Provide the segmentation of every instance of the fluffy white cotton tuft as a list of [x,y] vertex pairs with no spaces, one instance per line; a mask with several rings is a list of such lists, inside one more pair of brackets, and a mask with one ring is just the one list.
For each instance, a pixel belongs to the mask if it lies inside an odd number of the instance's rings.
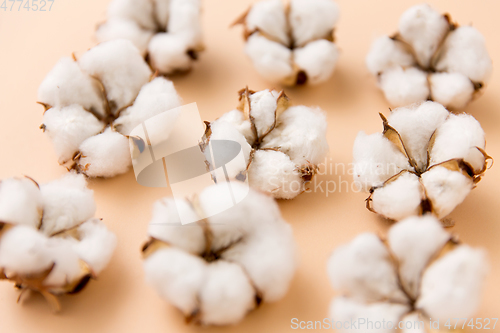
[[410,67],[414,65],[415,61],[412,55],[402,42],[392,39],[386,35],[378,38],[374,41],[366,58],[366,64],[369,71],[374,75],[380,74],[387,69],[394,67]]
[[338,4],[331,0],[291,0],[290,5],[290,10],[289,19],[295,46],[301,47],[314,40],[332,37],[332,32],[340,16]]
[[293,56],[295,64],[305,72],[309,83],[316,84],[324,82],[330,78],[335,68],[339,55],[338,47],[333,43],[327,40],[321,39],[320,40],[314,41],[307,44],[303,47],[294,49]]
[[112,177],[126,172],[131,164],[131,159],[128,139],[123,135],[114,131],[108,127],[104,132],[95,136],[91,137],[83,142],[80,147],[81,157],[78,161],[78,169],[90,177]]
[[373,210],[387,218],[398,221],[406,217],[419,214],[421,202],[424,197],[423,187],[418,178],[415,174],[408,172],[404,172],[397,176],[386,183],[383,187],[375,189],[371,197]]
[[426,100],[430,93],[427,80],[427,74],[418,68],[412,67],[407,68],[397,67],[393,67],[386,70],[380,75],[379,80],[380,87],[383,91],[386,98],[392,106],[402,106]]
[[245,20],[246,26],[249,32],[259,31],[269,36],[279,42],[285,45],[289,45],[290,42],[288,34],[287,19],[284,6],[282,0],[266,0],[255,3],[251,8]]
[[459,109],[463,108],[472,100],[474,92],[474,86],[470,79],[462,74],[458,73],[437,73],[429,75],[429,81],[431,92],[431,99],[451,109]]
[[102,43],[94,47],[82,55],[78,62],[84,71],[100,80],[104,86],[111,111],[115,113],[122,108],[127,106],[132,103],[137,96],[142,86],[148,82],[152,72],[142,57],[138,49],[128,40],[119,39]]
[[253,122],[255,125],[257,131],[257,135],[261,137],[272,129],[276,121],[277,113],[276,115],[277,107],[277,101],[280,95],[280,93],[274,90],[270,90],[266,89],[258,92],[253,93],[249,98],[250,100],[250,114],[253,118]]
[[462,245],[457,248],[436,261],[427,269],[422,278],[421,294],[416,304],[417,308],[422,310],[431,317],[444,322],[449,318],[468,318],[474,315],[479,306],[480,302],[483,281],[488,270],[488,266],[486,262],[486,255],[483,250],[474,249],[466,245]]
[[181,34],[158,33],[152,38],[148,47],[151,63],[153,67],[163,73],[171,73],[177,71],[186,71],[191,68],[193,59],[189,56],[188,51],[191,46],[188,36]]
[[153,35],[152,31],[143,29],[135,21],[119,18],[110,18],[107,22],[99,26],[96,32],[96,37],[100,42],[104,42],[119,39],[126,39],[131,41],[139,50],[143,55],[146,54],[149,41]]
[[270,40],[260,34],[256,33],[248,38],[245,48],[245,52],[252,61],[257,71],[265,78],[271,81],[281,81],[293,76],[294,72],[291,63],[293,54],[291,50],[279,43]]
[[354,299],[361,301],[373,302],[389,300],[394,302],[405,303],[409,301],[403,292],[399,288],[397,277],[390,255],[380,238],[373,234],[365,233],[354,239],[351,243],[337,248],[329,260],[327,267],[330,280],[335,289],[345,294]]
[[40,224],[42,213],[42,199],[37,184],[30,179],[26,178],[19,179],[11,178],[0,181],[0,223],[25,225],[37,228]]
[[86,221],[95,215],[96,208],[92,190],[87,189],[87,184],[84,174],[69,173],[59,179],[50,182],[46,184],[41,185],[40,190],[42,196],[43,212],[44,211],[41,228],[42,232],[49,236],[73,227]]
[[55,107],[48,110],[44,113],[43,122],[45,130],[52,142],[57,155],[58,155],[60,164],[64,164],[73,158],[77,153],[81,143],[90,137],[103,131],[105,126],[91,113],[85,110],[80,105],[74,104],[63,108]]

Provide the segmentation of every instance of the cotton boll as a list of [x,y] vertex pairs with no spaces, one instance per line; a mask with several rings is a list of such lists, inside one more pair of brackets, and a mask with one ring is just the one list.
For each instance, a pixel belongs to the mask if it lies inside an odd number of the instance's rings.
[[402,106],[424,101],[428,98],[430,93],[427,80],[427,74],[424,72],[414,67],[404,69],[400,67],[393,67],[383,72],[380,76],[380,86],[390,104],[394,106]]
[[374,41],[366,58],[366,64],[369,71],[374,75],[380,74],[387,69],[400,66],[404,68],[413,66],[415,63],[413,56],[408,50],[402,42],[392,39],[386,35],[378,38]]
[[153,13],[154,6],[152,1],[148,1],[126,0],[113,0],[108,8],[108,16],[112,18],[117,18],[126,19],[137,22],[139,26],[145,29],[153,30],[157,29],[154,18]]
[[158,201],[154,205],[152,218],[149,224],[148,232],[149,236],[172,245],[190,253],[201,254],[205,249],[205,242],[203,230],[198,223],[191,223],[183,226],[180,218],[180,214],[193,221],[197,221],[199,219],[191,204],[185,200],[165,198]]
[[389,300],[394,302],[407,303],[408,299],[399,287],[395,268],[393,264],[389,253],[379,237],[373,234],[368,233],[364,233],[355,238],[351,243],[337,248],[330,258],[327,267],[330,280],[334,288],[357,300],[371,302]]
[[100,42],[104,42],[119,39],[126,39],[131,41],[139,50],[144,56],[146,53],[149,41],[153,35],[153,31],[142,29],[138,24],[131,20],[116,18],[111,18],[105,23],[100,25],[96,32],[96,37]]
[[[161,123],[163,139],[166,139],[174,127],[180,111],[176,111],[170,110],[180,106],[182,102],[174,87],[173,83],[165,78],[159,77],[148,83],[142,87],[140,92],[133,105],[122,112],[114,124],[123,135],[130,135],[133,129],[145,121],[161,113],[166,112],[171,115],[169,123]],[[150,140],[154,142],[159,142],[162,140],[153,140],[150,136]],[[150,133],[156,135],[161,133]]]
[[384,182],[392,176],[404,169],[410,169],[410,166],[405,155],[400,152],[392,142],[391,142],[380,133],[376,133],[368,136],[364,132],[360,132],[357,136],[354,143],[353,154],[354,160],[353,173],[354,181],[358,188],[367,191],[374,187],[382,186]]
[[431,158],[430,165],[437,164],[452,159],[461,159],[470,164],[474,172],[480,172],[483,168],[485,162],[483,154],[475,147],[485,149],[485,134],[478,121],[472,116],[465,114],[459,115],[450,115],[449,119],[436,131],[435,138],[430,154]]
[[36,230],[30,226],[17,226],[5,232],[0,240],[0,268],[4,268],[6,272],[11,272],[14,274],[24,275],[40,273],[50,268],[54,261],[47,250],[47,238]]
[[259,137],[265,134],[271,130],[275,123],[277,114],[276,113],[278,105],[277,101],[280,95],[280,93],[276,91],[267,89],[255,93],[250,96],[250,116],[254,117],[253,121],[257,130],[257,133]]
[[200,7],[200,0],[170,0],[170,14],[167,31],[171,34],[181,33],[190,35],[191,42],[195,44],[201,42],[201,35],[200,16],[201,12]]
[[[367,325],[362,329],[363,333],[387,333],[394,332],[394,328],[402,316],[410,310],[409,306],[385,302],[365,304],[365,303],[356,301],[346,297],[337,297],[331,303],[329,311],[329,317],[334,319],[336,322],[349,323],[349,325],[343,325],[339,332],[348,333],[353,333],[360,332],[359,327],[358,319],[365,319],[366,321],[383,323],[381,321],[392,322],[394,326],[390,329],[387,323],[384,330],[383,325],[378,329],[371,327],[371,325]],[[358,323],[358,325],[350,325],[351,322]]]
[[442,15],[426,4],[420,4],[410,8],[401,16],[399,24],[399,32],[403,40],[410,44],[415,52],[418,63],[425,68],[429,67],[431,59],[450,29],[448,20]]
[[339,9],[337,4],[331,0],[291,0],[289,18],[292,29],[292,35],[296,46],[303,46],[307,43],[313,40],[328,37],[332,33],[333,29],[337,22],[339,17]]
[[153,67],[154,68],[164,74],[172,73],[176,71],[186,71],[191,68],[193,59],[188,55],[188,51],[191,46],[189,36],[182,34],[158,33],[151,40],[148,49],[150,57],[150,61]]
[[244,114],[239,110],[233,110],[224,114],[213,122],[211,124],[213,125],[219,122],[226,122],[232,124],[246,139],[249,144],[253,144],[256,138],[251,126],[251,122],[245,118]]
[[395,179],[384,185],[383,187],[375,189],[371,197],[372,205],[373,210],[387,218],[398,221],[409,216],[418,215],[420,211],[420,205],[424,196],[423,189],[418,177],[414,174],[409,172],[404,172]]
[[458,73],[436,73],[430,75],[429,80],[431,91],[431,99],[452,109],[460,109],[464,107],[472,100],[474,92],[474,86],[470,79],[462,74]]
[[329,79],[333,72],[339,56],[339,52],[337,46],[333,43],[323,39],[314,41],[307,44],[303,47],[294,50],[294,63],[306,73],[309,83],[316,84],[323,82]]
[[47,75],[38,89],[38,101],[52,107],[57,107],[61,108],[75,104],[80,104],[83,108],[105,117],[104,98],[98,84],[95,80],[81,70],[77,62],[67,56],[60,59],[51,71]]
[[431,317],[444,322],[449,318],[469,318],[474,315],[479,306],[482,286],[488,267],[486,260],[486,256],[483,250],[474,249],[466,245],[462,245],[457,248],[436,261],[427,269],[422,279],[421,293],[416,305],[417,308],[422,310]]
[[248,31],[253,32],[258,30],[286,46],[290,44],[288,33],[287,19],[284,6],[281,0],[267,0],[263,1],[259,1],[252,6],[246,17],[245,21]]
[[209,265],[207,269],[207,277],[204,283],[199,296],[201,301],[201,321],[206,324],[221,325],[234,324],[240,321],[249,311],[255,307],[255,292],[246,274],[240,266],[222,261],[218,261]]
[[91,219],[81,225],[78,229],[81,240],[72,247],[79,257],[79,258],[89,265],[94,274],[99,274],[108,264],[110,260],[117,243],[116,236],[108,230],[103,223],[96,219]]
[[11,178],[0,181],[0,222],[4,223],[26,225],[38,228],[42,213],[41,197],[40,192],[36,184],[30,179],[25,178],[21,179]]
[[269,40],[257,32],[248,38],[245,48],[245,53],[249,56],[260,75],[271,81],[283,81],[295,74],[291,64],[292,60],[292,51],[288,48],[278,43]]
[[[297,255],[291,227],[280,218],[274,220],[280,223],[271,223],[273,216],[267,215],[270,221],[265,221],[255,234],[234,246],[223,254],[223,259],[238,263],[243,266],[256,287],[262,295],[263,301],[268,302],[277,301],[285,296],[297,267]],[[262,211],[263,219],[266,215]]]
[[429,262],[451,237],[442,227],[438,220],[430,215],[422,217],[411,217],[397,223],[389,230],[388,237],[388,243],[393,254],[399,263],[398,268],[402,286],[405,290],[414,300],[419,292],[420,280],[423,271]]
[[55,107],[48,110],[44,113],[43,120],[44,128],[52,142],[57,155],[59,156],[59,163],[63,164],[72,159],[78,151],[80,144],[88,138],[99,133],[104,129],[105,125],[98,120],[93,114],[85,110],[80,105],[74,104],[63,108]]
[[274,197],[278,199],[291,199],[305,190],[304,181],[295,163],[293,163],[287,155],[281,152],[269,150],[257,150],[254,155],[249,170],[248,177],[250,185],[263,191],[269,193]]
[[108,128],[102,133],[85,140],[80,147],[81,157],[78,161],[78,166],[88,177],[112,177],[119,174],[125,173],[131,165],[131,159],[128,139],[123,135]]
[[403,107],[393,110],[388,118],[389,124],[397,130],[400,135],[411,158],[413,158],[419,171],[425,170],[427,163],[427,148],[432,135],[446,120],[450,113],[440,104],[433,102],[425,102],[417,106]]
[[452,212],[455,207],[464,201],[467,196],[474,187],[474,183],[472,179],[458,171],[453,171],[437,165],[422,175],[422,183],[425,187],[427,197],[431,200],[433,211],[438,218],[443,218]]
[[492,71],[492,62],[486,47],[484,38],[478,30],[470,26],[464,26],[456,29],[449,34],[444,43],[442,50],[434,68],[439,71],[456,72],[464,75],[474,82],[483,83],[487,82],[491,75]]
[[328,151],[328,144],[326,138],[327,122],[324,112],[318,108],[315,109],[304,106],[294,106],[287,109],[278,119],[276,128],[267,136],[263,140],[262,148],[273,148],[280,147],[280,151],[288,155],[292,161],[297,165],[301,165],[309,163],[318,164],[326,155]]
[[144,261],[144,266],[146,281],[149,284],[159,293],[161,297],[167,300],[188,316],[195,312],[198,308],[198,293],[206,280],[207,270],[206,262],[202,259],[175,248],[168,248],[159,250],[154,253]]
[[40,190],[42,196],[43,212],[44,210],[41,229],[48,236],[73,227],[89,219],[94,216],[96,209],[92,190],[87,189],[85,176],[74,173],[69,173],[62,178],[50,182],[46,184],[41,185]]
[[151,75],[151,70],[142,57],[138,49],[128,40],[119,39],[102,43],[94,47],[82,55],[79,61],[81,68],[87,73],[95,77],[101,81],[105,88],[110,107],[113,113],[133,102],[140,90],[142,86],[148,82]]

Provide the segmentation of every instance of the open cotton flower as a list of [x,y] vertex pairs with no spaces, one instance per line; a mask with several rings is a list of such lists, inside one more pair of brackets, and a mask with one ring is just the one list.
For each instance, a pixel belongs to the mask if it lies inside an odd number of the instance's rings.
[[263,0],[253,5],[245,15],[236,22],[244,25],[244,34],[246,41],[245,51],[253,63],[257,71],[268,80],[292,86],[308,83],[315,84],[323,82],[330,78],[334,70],[339,55],[339,51],[334,41],[334,29],[339,17],[339,8],[333,0],[290,0],[290,4],[285,7],[281,0]]
[[[190,322],[207,325],[223,325],[234,324],[242,320],[247,313],[257,307],[263,302],[274,302],[285,296],[296,268],[296,250],[291,228],[282,218],[277,205],[271,197],[253,190],[248,191],[248,187],[239,182],[231,182],[232,195],[243,200],[218,214],[211,214],[219,211],[227,203],[220,199],[227,193],[227,183],[220,183],[206,188],[197,197],[190,200],[167,198],[160,200],[155,204],[149,228],[150,239],[143,248],[144,266],[147,281],[161,296],[180,310]],[[181,225],[180,215],[191,216],[195,223]]]
[[479,306],[483,281],[488,269],[484,251],[461,244],[442,228],[438,220],[429,215],[422,217],[411,217],[394,225],[390,230],[386,239],[382,239],[374,234],[368,233],[360,235],[350,243],[335,250],[328,263],[328,271],[331,283],[341,295],[333,299],[330,308],[330,317],[341,322],[351,322],[361,318],[372,322],[372,326],[343,327],[342,332],[393,332],[396,327],[401,328],[403,332],[436,332],[429,329],[429,318],[440,321],[440,329],[446,330],[445,323],[456,323],[452,318],[460,318],[460,328],[465,318],[472,319]]
[[378,78],[379,85],[390,104],[397,107],[430,99],[452,109],[459,109],[465,107],[484,86],[491,75],[492,69],[492,62],[487,51],[484,38],[478,30],[471,26],[459,26],[451,21],[450,16],[440,14],[426,4],[420,4],[410,8],[401,16],[399,24],[399,32],[391,37],[387,36],[380,37],[374,42],[366,60],[369,71]]
[[80,291],[107,266],[116,245],[116,238],[99,219],[94,218],[96,208],[92,190],[87,189],[85,177],[74,173],[70,173],[60,179],[45,184],[39,185],[30,178],[14,178],[2,180],[0,184],[0,279],[12,281],[22,292],[33,291],[41,293],[56,310],[60,309],[56,295],[73,294]]
[[162,74],[170,74],[176,72],[182,72],[190,70],[199,53],[204,49],[202,38],[200,17],[201,13],[201,0],[113,0],[108,9],[108,21],[98,26],[96,34],[99,41],[108,41],[122,38],[130,40],[146,58],[153,69],[158,71]]
[[[131,42],[122,39],[99,44],[82,55],[80,59],[66,57],[61,59],[46,77],[39,88],[38,95],[39,103],[45,107],[42,128],[52,141],[60,164],[66,165],[68,169],[74,169],[91,177],[110,177],[126,172],[131,165],[129,145],[127,137],[133,129],[144,121],[160,113],[179,106],[181,101],[171,81],[161,77],[155,77],[137,49]],[[164,136],[168,137],[169,131],[165,130]],[[176,113],[172,113],[173,123]]]
[[238,142],[241,146],[247,163],[246,169],[228,168],[228,177],[240,180],[248,180],[250,185],[279,199],[291,199],[295,197],[306,189],[306,184],[311,181],[317,172],[318,165],[326,155],[328,151],[328,144],[326,138],[326,118],[323,112],[318,108],[311,108],[304,106],[290,106],[289,100],[283,91],[266,90],[255,92],[246,89],[239,91],[240,103],[238,109],[228,112],[213,122],[207,124],[207,130],[204,140],[204,147],[211,140],[230,140]]
[[431,212],[441,219],[450,213],[457,205],[461,203],[479,180],[487,168],[489,157],[484,150],[486,144],[484,132],[479,124],[472,116],[465,114],[456,115],[449,112],[441,105],[435,102],[426,102],[392,110],[387,120],[383,115],[384,132],[368,135],[363,132],[359,133],[354,143],[354,181],[363,189],[371,193],[367,201],[367,208],[389,219],[398,220],[413,215]]

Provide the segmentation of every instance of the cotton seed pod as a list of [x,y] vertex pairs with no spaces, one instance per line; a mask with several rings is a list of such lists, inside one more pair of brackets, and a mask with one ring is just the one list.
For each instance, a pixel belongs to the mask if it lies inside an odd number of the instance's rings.
[[61,309],[56,295],[78,293],[107,266],[116,245],[116,238],[99,219],[94,218],[96,208],[92,190],[87,189],[84,175],[72,172],[57,180],[40,185],[30,178],[14,178],[2,180],[0,186],[0,279],[12,281],[21,292],[20,298],[26,292],[40,292],[55,310]]
[[267,90],[256,92],[247,89],[239,91],[240,104],[236,110],[230,111],[211,123],[207,123],[207,129],[202,146],[207,146],[210,140],[229,140],[238,142],[241,146],[247,165],[246,169],[228,168],[228,177],[242,181],[248,180],[251,186],[269,194],[278,199],[292,199],[306,190],[306,186],[316,175],[319,163],[324,159],[328,151],[328,144],[326,138],[326,118],[323,112],[318,108],[311,108],[304,106],[291,106],[288,98],[283,91]]
[[[394,225],[389,231],[387,237],[383,239],[374,234],[368,233],[360,235],[350,243],[335,250],[328,262],[328,272],[332,285],[340,295],[334,298],[330,307],[330,317],[340,322],[355,321],[360,318],[381,323],[385,321],[386,325],[376,325],[364,331],[383,333],[393,332],[400,321],[404,332],[438,332],[429,328],[429,318],[440,321],[440,328],[446,331],[445,322],[451,318],[461,318],[460,328],[465,318],[472,318],[479,307],[483,282],[488,269],[485,251],[462,244],[454,237],[445,231],[438,220],[430,214],[422,217],[410,217]],[[356,332],[356,328],[343,327],[340,332]]]
[[234,23],[244,25],[244,36],[246,41],[245,52],[251,60],[259,74],[268,80],[290,86],[307,84],[317,84],[328,80],[333,73],[339,54],[338,48],[334,42],[334,29],[339,17],[339,8],[333,0],[290,0],[289,4],[285,6],[281,0],[265,0],[256,3],[239,19]]
[[[263,302],[274,302],[284,298],[296,269],[296,247],[290,226],[281,217],[278,206],[272,198],[247,187],[239,182],[231,182],[232,195],[243,200],[218,214],[211,214],[225,205],[222,199],[227,191],[227,184],[221,183],[207,187],[196,197],[191,199],[165,198],[155,203],[149,229],[149,241],[143,246],[144,267],[147,282],[158,292],[160,296],[178,308],[185,316],[188,322],[205,325],[225,325],[234,324],[242,320],[248,312],[256,308]],[[179,215],[193,217],[194,223],[182,225]]]
[[448,14],[442,15],[426,4],[420,4],[410,8],[401,16],[399,24],[399,32],[390,37],[386,35],[375,40],[366,58],[366,63],[369,71],[378,78],[379,85],[389,103],[393,106],[397,107],[428,100],[432,100],[440,103],[450,109],[461,109],[477,96],[488,81],[492,72],[492,63],[486,47],[484,38],[478,30],[471,26],[459,26],[452,22]]
[[[171,81],[153,74],[136,47],[128,40],[116,40],[99,44],[82,55],[80,59],[63,57],[43,80],[38,92],[38,100],[45,108],[41,129],[49,136],[54,146],[60,164],[64,165],[69,169],[74,169],[90,177],[111,177],[126,172],[131,165],[131,161],[128,136],[135,127],[151,117],[181,105],[181,101]],[[163,134],[167,139],[171,129],[166,128]],[[170,113],[172,117],[171,122],[175,122],[177,113]]]
[[440,219],[444,218],[460,203],[477,184],[488,167],[491,157],[485,153],[485,135],[480,125],[472,116],[466,114],[454,115],[437,102],[429,102],[393,109],[387,119],[381,114],[384,127],[383,133],[367,135],[363,132],[359,133],[354,143],[354,180],[360,189],[371,192],[367,202],[367,208],[389,219],[400,220],[412,215],[431,213]]
[[152,68],[162,74],[172,74],[176,72],[185,72],[191,69],[200,52],[204,50],[201,28],[201,0],[155,0],[151,1],[135,0],[113,0],[108,9],[108,20],[104,23],[99,25],[96,32],[97,39],[102,42],[118,39],[126,39],[131,41],[148,61]]

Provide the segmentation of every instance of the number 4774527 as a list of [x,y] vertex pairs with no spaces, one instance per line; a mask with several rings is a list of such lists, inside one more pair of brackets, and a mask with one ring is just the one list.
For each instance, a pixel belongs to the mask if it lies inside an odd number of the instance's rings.
[[55,0],[1,0],[0,10],[7,11],[38,11],[42,12],[47,11],[51,11],[53,5]]

